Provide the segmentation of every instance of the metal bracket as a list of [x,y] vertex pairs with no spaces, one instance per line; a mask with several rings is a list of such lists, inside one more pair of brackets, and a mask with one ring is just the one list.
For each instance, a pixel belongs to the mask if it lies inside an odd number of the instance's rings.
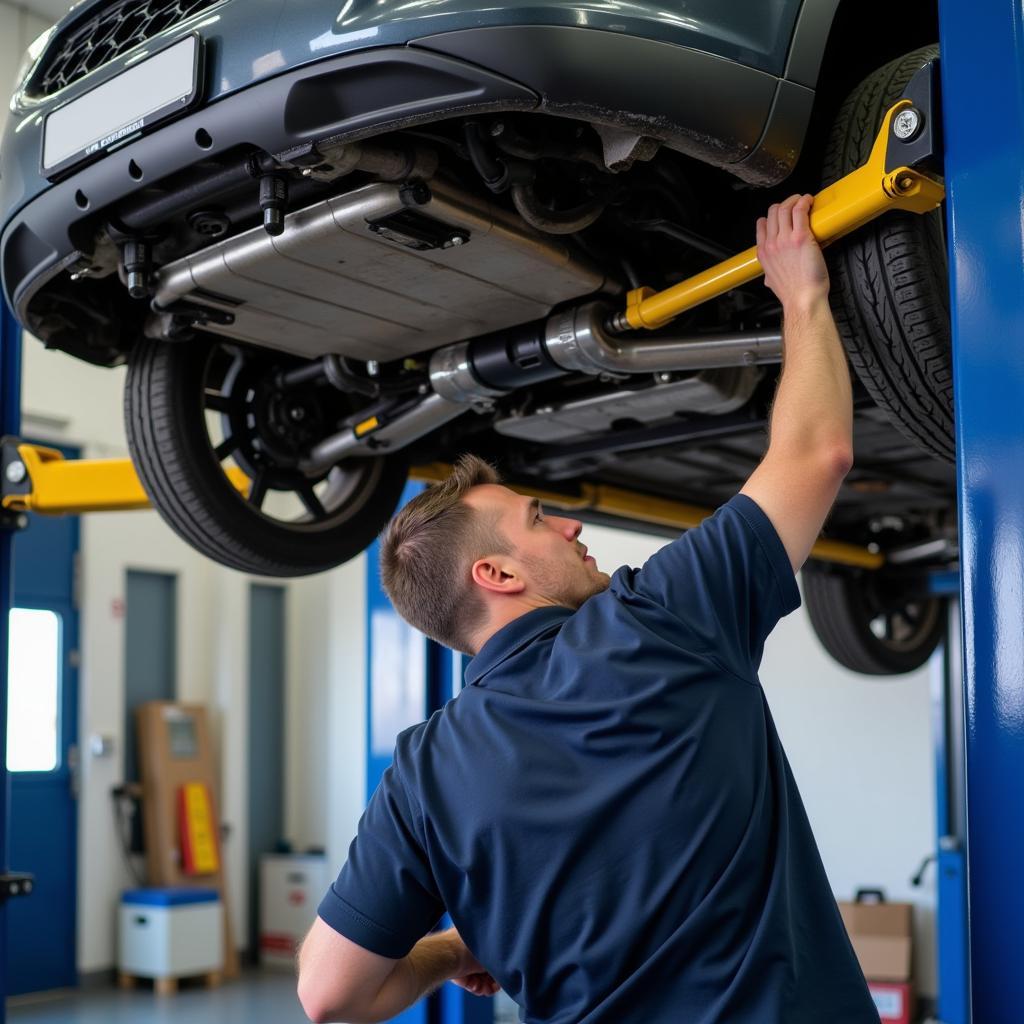
[[[130,459],[86,459],[66,460],[60,451],[23,442],[16,438],[7,437],[2,440],[2,474],[0,478],[0,506],[6,514],[33,512],[53,515],[103,511],[121,511],[149,508],[150,503]],[[233,467],[227,471],[227,476],[239,491],[246,494],[251,482],[240,469]]]
[[0,496],[4,499],[0,503],[0,529],[12,530],[23,529],[28,525],[28,519],[23,511],[7,503],[8,494],[12,497],[12,502],[31,492],[32,485],[23,461],[18,451],[17,439],[6,437],[0,439]]
[[891,119],[885,162],[885,171],[889,174],[902,166],[936,174],[941,174],[941,119],[936,115],[940,108],[939,59],[934,59],[923,66],[911,79],[904,90],[902,98],[911,104]]
[[[816,194],[810,217],[811,230],[821,245],[827,245],[893,209],[924,214],[939,207],[945,196],[944,182],[934,174],[939,161],[937,66],[932,61],[912,78],[903,97],[886,112],[868,158],[863,165]],[[755,246],[659,293],[646,286],[627,293],[626,309],[613,315],[607,326],[613,334],[643,328],[654,330],[664,326],[681,313],[763,275]]]
[[35,879],[33,875],[24,873],[5,873],[0,875],[0,905],[14,898],[30,895],[33,891]]

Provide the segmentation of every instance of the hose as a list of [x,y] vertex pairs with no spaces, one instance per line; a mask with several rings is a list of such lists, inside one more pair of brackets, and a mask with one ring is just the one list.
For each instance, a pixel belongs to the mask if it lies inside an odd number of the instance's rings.
[[489,189],[497,194],[507,191],[512,180],[508,167],[501,161],[493,157],[483,137],[479,123],[475,121],[467,121],[464,126],[464,134],[470,159],[475,169]]
[[531,186],[524,184],[514,184],[511,189],[513,202],[520,215],[532,226],[543,232],[551,234],[571,234],[584,229],[594,223],[604,211],[606,203],[600,199],[565,210],[555,211],[542,204],[536,197]]

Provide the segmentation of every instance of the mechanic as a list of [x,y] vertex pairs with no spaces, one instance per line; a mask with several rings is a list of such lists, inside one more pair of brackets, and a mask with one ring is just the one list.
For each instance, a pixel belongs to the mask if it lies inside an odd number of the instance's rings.
[[[486,463],[464,457],[449,480],[417,497],[395,517],[382,539],[382,579],[392,601],[407,621],[442,643],[472,654],[464,690],[431,718],[399,735],[393,763],[369,803],[341,874],[326,895],[300,953],[298,990],[304,1009],[313,1021],[380,1021],[390,1018],[448,979],[481,996],[504,988],[521,1008],[524,1021],[551,1024],[755,1024],[877,1024],[878,1016],[850,944],[756,673],[766,638],[779,619],[801,603],[794,573],[805,562],[852,461],[852,397],[845,356],[829,309],[827,267],[808,225],[812,196],[793,196],[757,222],[758,257],[783,308],[785,360],[773,407],[767,454],[739,492],[704,523],[661,549],[642,567],[604,575],[579,540],[581,525],[503,487]],[[446,911],[456,927],[427,935]]]

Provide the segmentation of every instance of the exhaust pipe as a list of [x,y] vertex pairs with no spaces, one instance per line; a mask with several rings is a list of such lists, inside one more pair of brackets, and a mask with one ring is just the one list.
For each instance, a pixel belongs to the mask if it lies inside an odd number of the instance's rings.
[[777,331],[685,336],[654,336],[647,334],[635,337],[615,336],[606,329],[607,308],[598,303],[590,303],[552,316],[547,322],[544,343],[545,349],[555,363],[567,371],[597,374],[609,372],[631,374],[700,370],[737,366],[750,366],[780,362],[782,357],[782,334]]
[[608,307],[596,302],[559,312],[548,319],[460,342],[435,351],[428,366],[432,392],[417,405],[388,422],[364,430],[365,424],[340,432],[318,443],[301,465],[306,472],[318,473],[345,458],[356,456],[371,456],[401,449],[468,411],[488,412],[496,399],[522,388],[573,373],[632,375],[778,363],[783,353],[781,332],[752,332],[714,335],[621,337],[606,330]]
[[595,302],[562,311],[545,320],[459,343],[437,351],[429,362],[432,389],[453,402],[490,405],[496,398],[523,387],[573,373],[631,375],[664,372],[694,371],[737,366],[750,366],[781,362],[783,336],[777,331],[685,336],[617,336],[606,330],[607,307]]

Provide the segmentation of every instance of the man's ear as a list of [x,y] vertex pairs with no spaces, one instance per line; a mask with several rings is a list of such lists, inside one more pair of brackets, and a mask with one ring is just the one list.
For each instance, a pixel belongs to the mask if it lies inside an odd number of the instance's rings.
[[471,577],[474,583],[491,592],[511,595],[523,592],[526,585],[514,562],[502,556],[489,556],[477,560],[471,567]]

